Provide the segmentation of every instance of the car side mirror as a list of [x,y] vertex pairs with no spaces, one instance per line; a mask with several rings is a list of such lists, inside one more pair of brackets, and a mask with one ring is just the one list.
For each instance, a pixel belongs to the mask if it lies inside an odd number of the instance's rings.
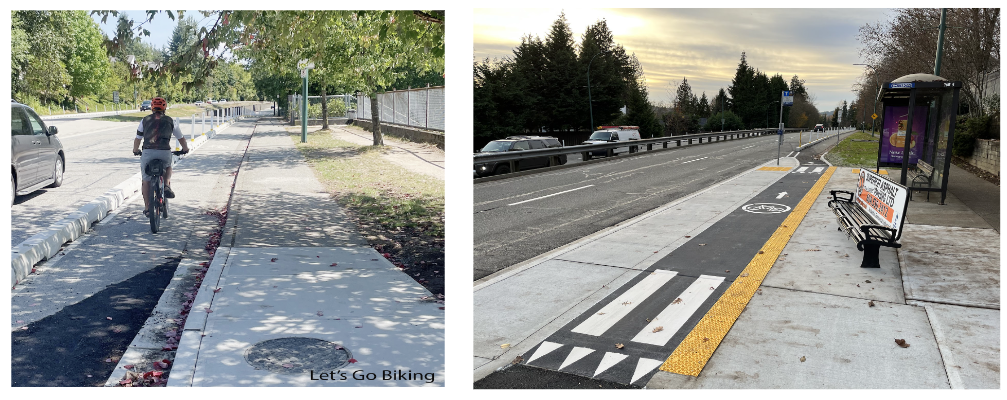
[[54,126],[49,126],[48,129],[48,134],[51,135],[55,135],[58,133],[58,129]]

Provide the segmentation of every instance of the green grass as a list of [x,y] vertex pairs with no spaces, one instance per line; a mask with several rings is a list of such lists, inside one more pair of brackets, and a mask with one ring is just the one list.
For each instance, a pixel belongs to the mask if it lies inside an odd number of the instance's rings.
[[308,142],[301,145],[299,129],[291,128],[291,138],[312,167],[317,177],[337,198],[340,204],[350,208],[362,226],[373,227],[386,234],[393,235],[401,233],[419,234],[434,239],[444,240],[444,182],[428,176],[411,172],[382,158],[385,150],[372,146],[360,146],[333,138],[329,131],[318,130],[308,133]]
[[872,138],[870,132],[858,131],[845,138],[835,147],[830,151],[827,157],[831,163],[838,166],[851,167],[875,167],[878,155],[879,134]]

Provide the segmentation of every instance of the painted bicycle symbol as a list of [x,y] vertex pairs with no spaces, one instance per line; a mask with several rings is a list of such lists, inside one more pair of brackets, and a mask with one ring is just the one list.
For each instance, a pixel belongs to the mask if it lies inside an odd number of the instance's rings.
[[783,213],[791,210],[791,207],[785,205],[773,203],[752,203],[754,204],[749,204],[742,207],[744,211],[752,213],[767,214]]

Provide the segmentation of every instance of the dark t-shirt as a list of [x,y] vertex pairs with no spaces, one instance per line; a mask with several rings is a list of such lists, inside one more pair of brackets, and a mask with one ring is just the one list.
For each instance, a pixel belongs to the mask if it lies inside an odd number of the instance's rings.
[[144,118],[141,122],[138,128],[138,135],[143,135],[143,140],[142,149],[167,150],[171,150],[170,140],[176,128],[174,121],[171,117],[161,114],[154,113]]

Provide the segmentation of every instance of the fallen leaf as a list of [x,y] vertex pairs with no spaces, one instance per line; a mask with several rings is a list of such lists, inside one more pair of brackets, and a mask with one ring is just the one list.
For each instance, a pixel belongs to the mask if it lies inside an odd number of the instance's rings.
[[215,293],[217,293],[221,291],[223,289],[221,288],[217,288],[212,291]]
[[500,344],[500,348],[505,349],[510,347],[512,345],[508,343],[506,343],[501,345]]
[[707,244],[699,244],[699,246],[704,246]]
[[865,280],[865,283],[871,283],[871,281],[869,280]]
[[683,236],[686,238],[691,238],[691,236]]
[[615,344],[615,347],[619,349],[622,349],[626,346],[622,345],[624,344],[619,343]]
[[122,385],[128,385],[132,383],[132,381],[128,379],[124,380],[119,381],[119,384]]
[[324,316],[323,311],[317,311],[317,313],[316,314],[321,317],[322,316]]
[[620,305],[628,305],[632,304],[632,302],[624,302]]
[[285,368],[292,368],[294,364],[286,363],[281,365]]
[[337,263],[333,263],[329,266],[337,266]]
[[875,305],[876,304],[872,301],[869,301],[868,305],[870,306],[868,307],[874,307]]
[[357,363],[357,360],[353,358],[352,358],[347,361],[350,363]]
[[705,337],[701,339],[703,340],[701,341],[705,342],[709,341],[709,338]]
[[204,309],[206,312],[207,313],[211,313],[213,312],[209,307],[205,307]]
[[800,359],[800,362],[804,362],[806,361],[806,357],[804,356],[803,355]]
[[682,303],[683,300],[681,298],[677,298],[670,304],[677,304]]
[[764,254],[765,252],[760,250],[758,254]]
[[130,364],[131,365],[125,365],[124,368],[126,369],[130,369],[134,368],[134,365]]
[[743,273],[739,276],[742,277],[748,277],[749,275],[749,273]]
[[278,258],[271,258],[271,262],[274,262],[278,260]]
[[23,326],[22,328],[21,326],[21,330],[28,330],[28,327],[27,326]]
[[519,363],[523,362],[523,356],[519,355],[511,362],[512,365],[521,364]]
[[730,273],[730,270],[725,270],[725,273]]
[[652,332],[653,333],[655,333],[663,331],[663,326],[659,326],[655,328],[654,328]]
[[896,344],[901,347],[903,348],[907,348],[911,346],[903,339],[895,339]]
[[762,295],[761,289],[758,289],[756,292],[756,294],[761,295]]

